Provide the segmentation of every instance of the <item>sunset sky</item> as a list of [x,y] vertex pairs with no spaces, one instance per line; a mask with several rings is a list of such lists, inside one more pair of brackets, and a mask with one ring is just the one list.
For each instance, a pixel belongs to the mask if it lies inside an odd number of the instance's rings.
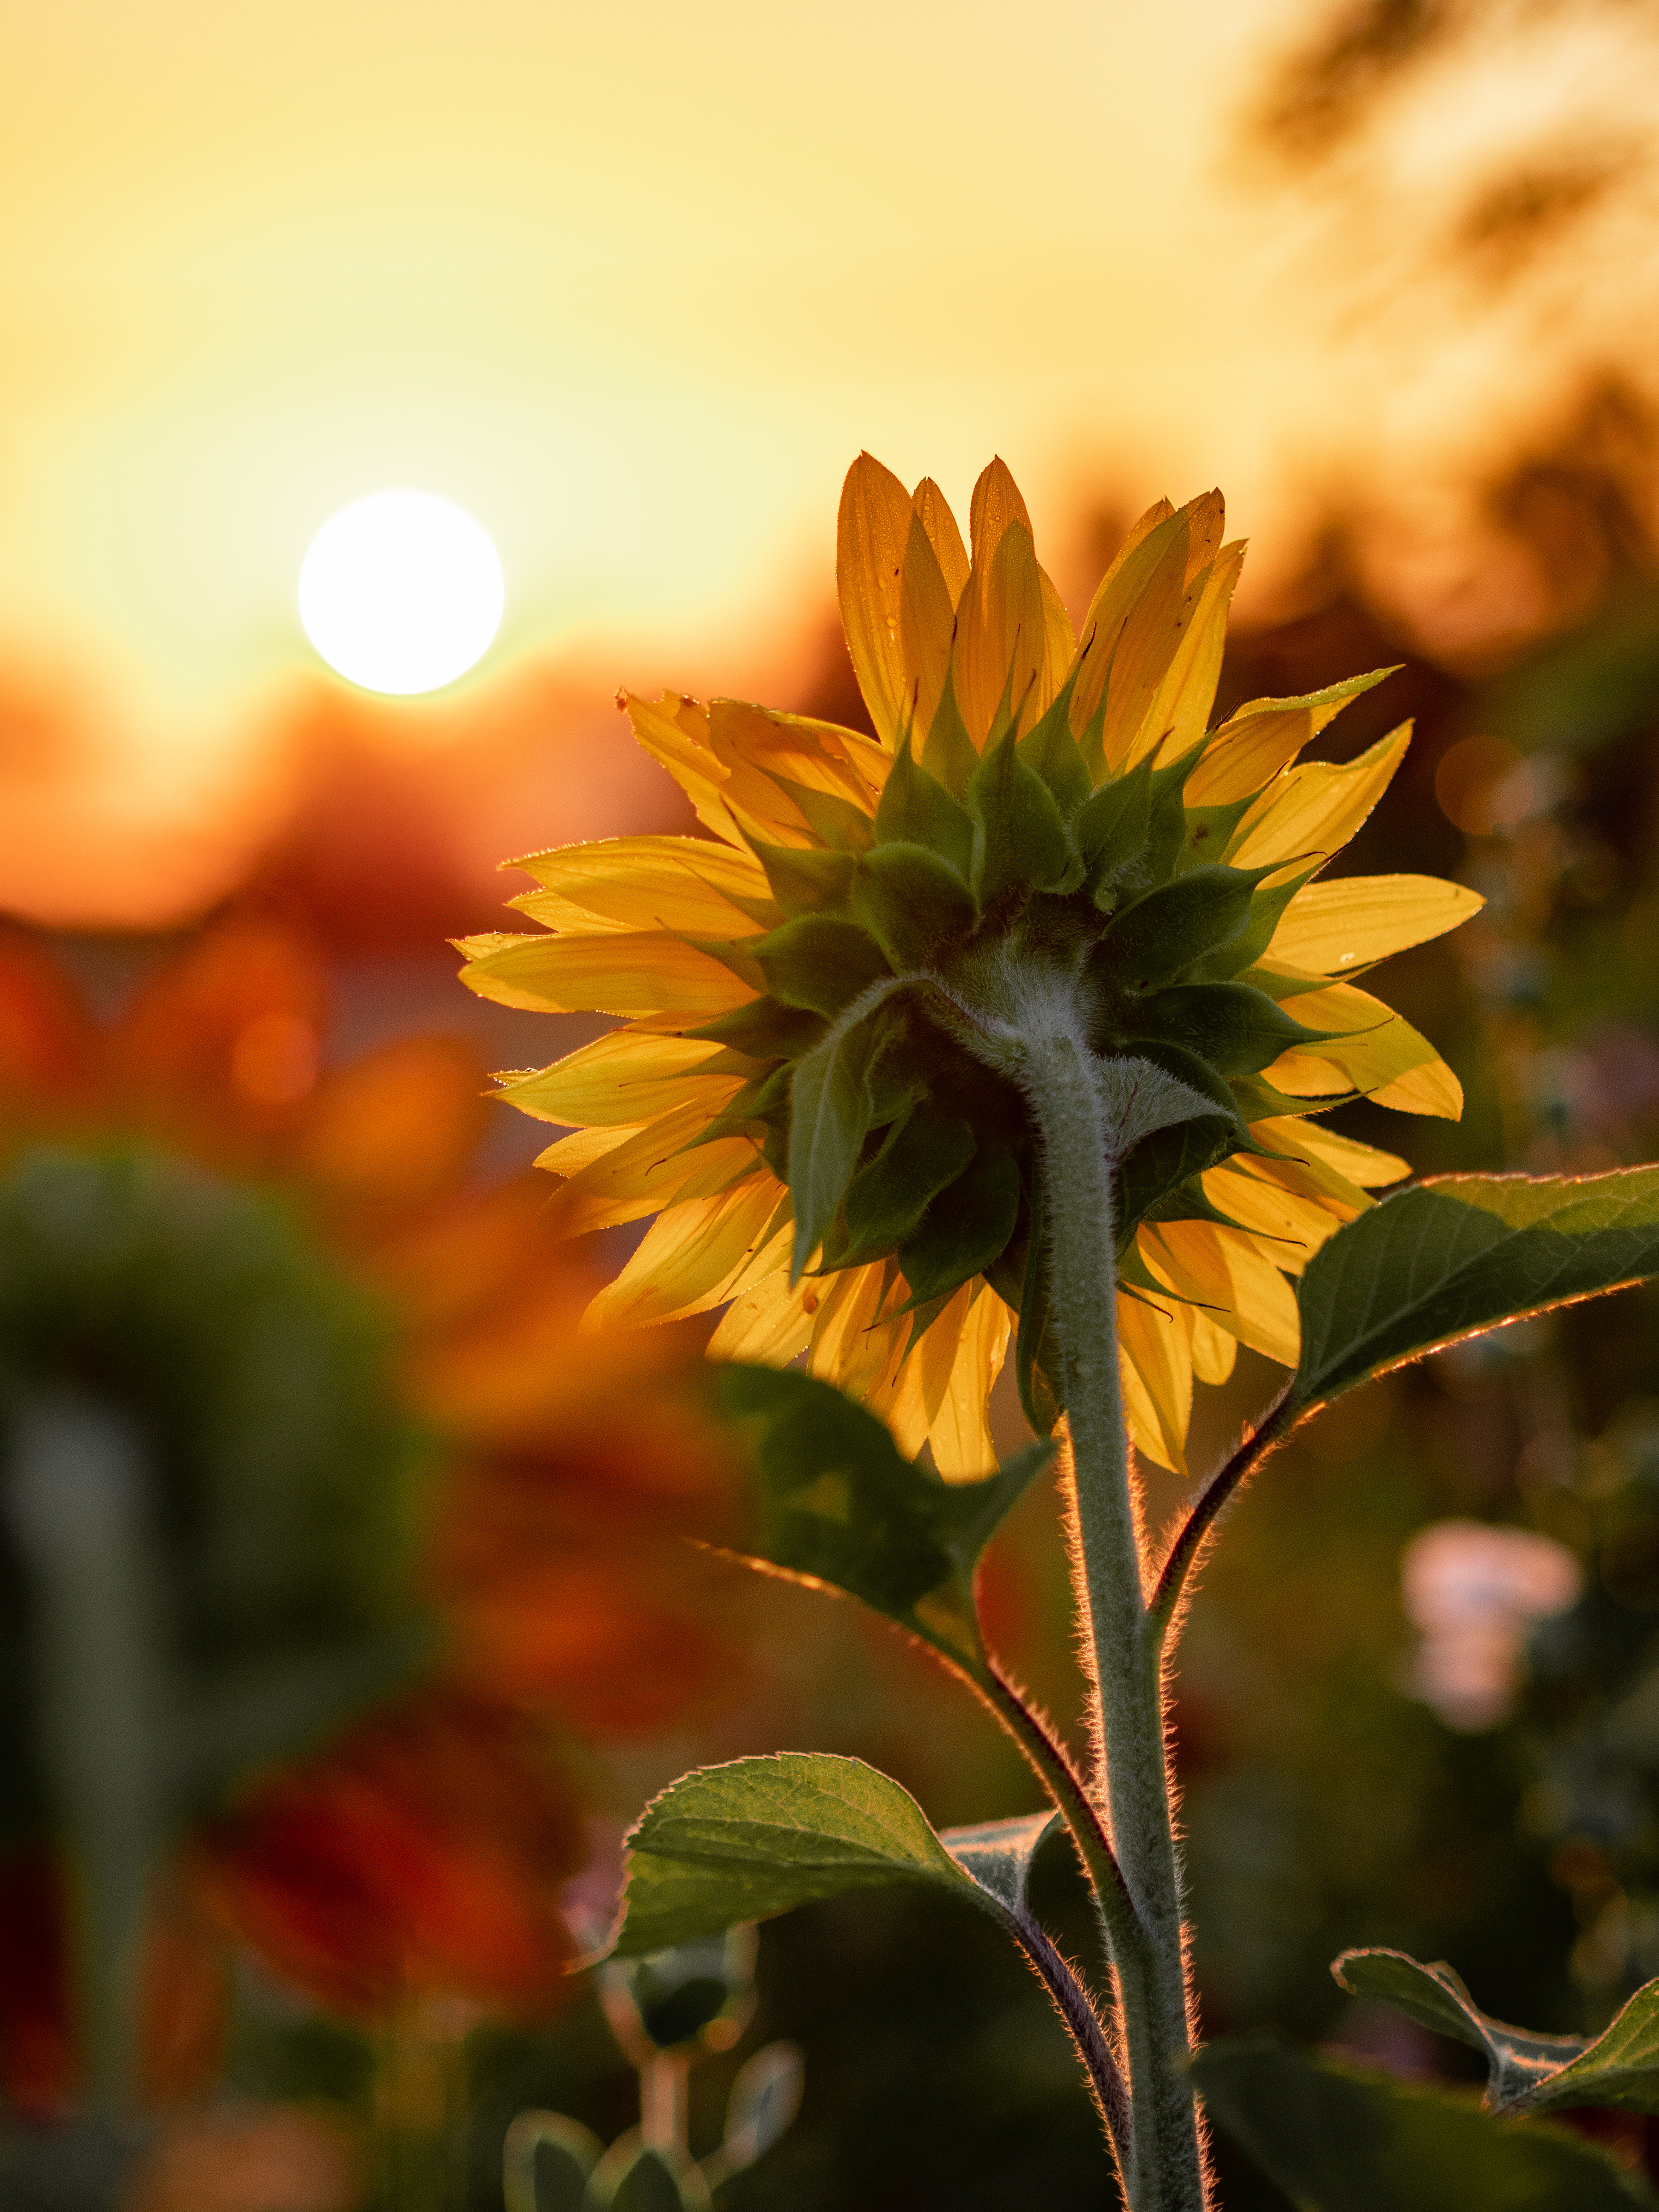
[[[1493,335],[1454,345],[1422,325],[1358,339],[1321,280],[1322,208],[1263,185],[1237,153],[1237,118],[1269,55],[1321,12],[1285,0],[1193,0],[1177,11],[1103,0],[843,0],[832,10],[734,0],[695,10],[659,0],[583,10],[526,0],[294,0],[280,11],[185,0],[62,0],[13,12],[0,49],[0,902],[63,918],[173,918],[213,887],[212,836],[171,872],[153,858],[183,824],[228,836],[276,767],[277,732],[328,678],[299,629],[294,583],[309,537],[340,504],[386,484],[419,484],[463,502],[494,534],[507,575],[507,617],[495,648],[459,688],[398,710],[410,745],[445,743],[532,671],[570,669],[574,684],[757,684],[815,629],[829,600],[835,496],[848,460],[866,446],[908,477],[932,472],[959,501],[993,449],[1012,463],[1061,574],[1090,505],[1226,486],[1234,524],[1257,537],[1256,591],[1294,556],[1297,518],[1333,487],[1397,478],[1405,453],[1431,495],[1449,453],[1502,436],[1537,380],[1518,358],[1493,409]],[[65,824],[76,830],[78,868],[60,872]]]

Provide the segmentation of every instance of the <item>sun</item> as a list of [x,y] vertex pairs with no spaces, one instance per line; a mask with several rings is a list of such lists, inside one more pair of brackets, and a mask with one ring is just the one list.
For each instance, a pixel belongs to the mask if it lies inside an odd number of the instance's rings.
[[409,695],[429,692],[453,681],[481,659],[496,634],[504,606],[505,586],[501,561],[488,532],[472,515],[447,498],[419,489],[393,488],[362,497],[337,512],[318,530],[301,563],[297,590],[301,618],[313,646],[334,671],[364,689],[385,694]]

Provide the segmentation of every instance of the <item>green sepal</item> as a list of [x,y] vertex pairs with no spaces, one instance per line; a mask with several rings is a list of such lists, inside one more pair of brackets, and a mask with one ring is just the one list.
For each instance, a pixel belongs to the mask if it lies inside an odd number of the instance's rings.
[[924,770],[939,781],[949,795],[962,796],[979,765],[979,756],[963,719],[954,690],[953,672],[948,669],[943,692],[923,746],[921,763]]
[[754,1531],[740,1550],[772,1568],[842,1589],[970,1668],[983,1657],[974,1601],[974,1582],[979,1559],[1006,1514],[1053,1456],[1052,1444],[1030,1445],[981,1480],[949,1484],[920,1461],[906,1460],[884,1424],[829,1384],[796,1371],[728,1364],[709,1370],[718,1407],[750,1431]]
[[850,801],[776,775],[772,781],[792,800],[812,831],[828,846],[849,855],[868,851],[874,839],[872,817]]
[[1248,918],[1240,933],[1203,960],[1191,979],[1196,981],[1229,981],[1256,964],[1270,944],[1284,911],[1297,890],[1311,878],[1316,869],[1316,863],[1287,883],[1257,889],[1251,901]]
[[1012,888],[1030,892],[1052,888],[1066,878],[1069,858],[1065,828],[1058,805],[1042,778],[1020,758],[1012,726],[1005,738],[980,763],[968,787],[968,803],[975,820],[975,858],[970,882],[981,913]]
[[1281,1092],[1257,1073],[1233,1078],[1230,1085],[1240,1112],[1246,1123],[1268,1118],[1299,1117],[1328,1111],[1357,1101],[1363,1094],[1357,1090],[1305,1097]]
[[1124,1023],[1126,1035],[1138,1045],[1147,1038],[1161,1038],[1194,1054],[1223,1077],[1255,1074],[1292,1045],[1324,1042],[1334,1033],[1310,1030],[1283,1012],[1273,999],[1246,983],[1235,981],[1188,983],[1168,987],[1130,1005]]
[[915,1232],[931,1200],[963,1174],[977,1149],[973,1131],[967,1121],[942,1111],[926,1098],[917,1101],[905,1117],[896,1122],[880,1152],[854,1174],[847,1191],[843,1212],[848,1249],[842,1264],[851,1264],[894,1250]]
[[750,847],[764,868],[773,896],[787,920],[817,912],[842,916],[848,915],[855,860],[850,854],[817,848],[774,847],[750,839]]
[[838,1021],[821,1043],[792,1069],[787,1180],[793,1204],[795,1226],[790,1280],[798,1279],[839,1210],[874,1117],[872,1073],[893,1030],[884,1009],[878,1006],[855,1020]]
[[757,942],[755,951],[769,993],[786,1005],[810,1010],[831,1018],[839,1015],[870,986],[891,976],[892,971],[872,938],[854,921],[808,915],[788,922]]
[[756,992],[765,989],[765,977],[757,957],[757,948],[762,940],[757,936],[741,939],[709,939],[693,937],[684,933],[674,933],[684,944],[719,962]]
[[1255,1149],[1248,1141],[1234,1087],[1222,1079],[1207,1063],[1185,1048],[1164,1038],[1145,1037],[1134,1039],[1135,1057],[1148,1060],[1213,1104],[1218,1115],[1227,1116],[1234,1131],[1234,1148]]
[[875,818],[876,848],[890,842],[919,845],[939,855],[966,882],[971,870],[974,844],[974,817],[932,773],[915,762],[908,737],[900,745],[881,796]]
[[1176,1194],[1191,1185],[1196,1218],[1208,1218],[1195,1210],[1206,1202],[1195,1180],[1238,1150],[1237,1124],[1218,1115],[1215,1117],[1200,1116],[1154,1131],[1133,1148],[1119,1169],[1116,1186],[1115,1234],[1120,1253],[1128,1250],[1137,1228]]
[[1176,862],[1177,872],[1184,872],[1193,866],[1215,860],[1223,856],[1243,817],[1255,802],[1255,793],[1225,805],[1185,808],[1186,829],[1182,847]]
[[1085,880],[1094,891],[1097,902],[1114,903],[1104,896],[1119,877],[1140,854],[1146,842],[1151,806],[1150,770],[1145,763],[1128,773],[1103,785],[1079,811],[1071,826],[1085,865]]
[[787,1126],[792,1069],[787,1064],[766,1069],[747,1081],[724,1109],[704,1129],[678,1149],[685,1153],[725,1137],[743,1133],[756,1122],[769,1124],[780,1121]]
[[1185,784],[1203,750],[1206,741],[1201,740],[1176,761],[1150,770],[1148,825],[1139,878],[1149,885],[1165,881],[1174,874],[1187,847],[1189,821],[1182,797]]
[[915,1231],[900,1245],[897,1257],[911,1293],[912,1308],[945,1296],[993,1266],[1015,1232],[1021,1197],[1021,1177],[1012,1152],[981,1147],[963,1173],[935,1196]]
[[1656,2201],[1641,2178],[1621,2172],[1604,2151],[1550,2121],[1513,2123],[1482,2112],[1468,2093],[1419,2083],[1293,2051],[1267,2032],[1212,2043],[1192,2062],[1192,2073],[1211,2116],[1301,2212],[1626,2212]]
[[1070,703],[1077,677],[1075,670],[1067,678],[1060,692],[1018,745],[1019,757],[1040,777],[1054,799],[1062,817],[1069,818],[1090,799],[1092,784],[1084,757],[1071,732],[1069,719]]
[[1231,943],[1246,927],[1255,889],[1267,870],[1237,870],[1220,864],[1206,864],[1143,894],[1113,916],[1101,941],[1091,957],[1091,965],[1109,988],[1146,990],[1174,980],[1194,963]]
[[970,934],[978,917],[973,894],[949,863],[922,845],[907,842],[883,843],[859,861],[852,896],[854,914],[897,969],[911,969],[926,965],[939,949]]
[[1340,978],[1312,975],[1291,975],[1274,969],[1259,961],[1236,979],[1265,991],[1277,1002],[1328,988],[1334,981],[1350,981],[1355,975],[1365,973],[1364,966],[1344,969]]
[[807,1009],[786,1004],[769,995],[763,995],[682,1033],[695,1040],[708,1040],[729,1047],[750,1059],[763,1061],[798,1059],[817,1045],[828,1028],[825,1018]]

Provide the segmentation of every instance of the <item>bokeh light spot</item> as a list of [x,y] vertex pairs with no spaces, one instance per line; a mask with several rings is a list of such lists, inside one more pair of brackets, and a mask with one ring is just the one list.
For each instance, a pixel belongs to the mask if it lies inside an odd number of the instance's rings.
[[299,607],[307,635],[330,667],[364,689],[397,696],[428,692],[453,681],[481,659],[499,629],[505,598],[504,577],[497,552],[484,526],[459,505],[435,494],[416,489],[388,489],[368,495],[339,510],[318,532],[305,556],[299,578]]
[[1443,814],[1468,835],[1483,836],[1516,827],[1533,812],[1538,798],[1532,766],[1513,745],[1493,735],[1476,734],[1457,742],[1443,757],[1436,771],[1436,795]]

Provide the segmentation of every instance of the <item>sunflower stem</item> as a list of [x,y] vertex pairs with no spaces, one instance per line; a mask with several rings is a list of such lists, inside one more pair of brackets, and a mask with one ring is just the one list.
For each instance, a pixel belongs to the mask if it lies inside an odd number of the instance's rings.
[[1051,1295],[1069,1431],[1076,1517],[1075,1580],[1095,1693],[1091,1723],[1097,1765],[1091,1793],[1103,1813],[1139,1940],[1127,1943],[1121,1929],[1112,1939],[1134,2114],[1127,2191],[1132,2212],[1202,2212],[1209,2197],[1194,2098],[1185,2069],[1191,2043],[1180,1875],[1174,1831],[1160,1640],[1149,1612],[1119,1374],[1111,1149],[1082,1025],[1051,1010],[1043,1024],[1022,1024],[1018,1074],[1038,1127],[1048,1203]]

